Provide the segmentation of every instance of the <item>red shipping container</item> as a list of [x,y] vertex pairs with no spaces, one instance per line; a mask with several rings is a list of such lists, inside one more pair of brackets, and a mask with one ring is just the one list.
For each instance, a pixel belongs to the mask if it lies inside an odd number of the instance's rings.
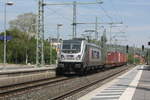
[[119,62],[120,58],[119,60],[119,53],[117,52],[109,52],[108,54],[107,52],[106,62],[109,64],[111,64]]
[[117,52],[108,52],[107,55],[106,60],[106,64],[112,65],[110,64],[115,65],[119,65],[123,64],[127,62],[127,55],[123,53]]

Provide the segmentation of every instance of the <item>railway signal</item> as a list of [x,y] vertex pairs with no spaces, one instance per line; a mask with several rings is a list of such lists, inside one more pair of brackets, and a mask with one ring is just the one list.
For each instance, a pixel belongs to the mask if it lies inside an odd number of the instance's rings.
[[144,45],[142,45],[142,51],[144,51]]
[[129,46],[127,44],[126,49],[126,53],[130,52],[129,51]]
[[148,42],[149,47],[150,46],[150,42]]

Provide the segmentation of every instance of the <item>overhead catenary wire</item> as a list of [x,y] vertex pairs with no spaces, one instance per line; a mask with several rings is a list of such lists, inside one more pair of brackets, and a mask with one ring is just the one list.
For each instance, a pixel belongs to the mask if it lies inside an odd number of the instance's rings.
[[[60,18],[61,17],[62,18],[62,21],[66,20],[65,21],[68,21],[68,25],[71,25],[72,22],[72,19],[62,15],[64,15],[59,12],[59,9],[52,9],[52,8],[46,7],[46,11],[51,12],[51,13],[48,13],[48,15],[51,15],[51,18],[52,16],[58,15],[57,17],[59,17]],[[46,25],[46,27],[52,26],[55,29],[53,24],[49,25],[48,26]],[[53,31],[51,33],[56,33]],[[54,34],[53,34],[53,37],[55,37]],[[60,23],[62,23],[61,21]],[[58,24],[57,22],[56,24]],[[48,32],[47,34],[49,34]],[[60,8],[61,9],[61,8]],[[53,14],[53,15],[52,15]],[[55,14],[55,15],[54,14]],[[70,23],[70,24],[69,24]],[[66,26],[66,25],[65,25]]]
[[[72,21],[72,19],[66,17],[59,13],[57,13],[59,12],[53,9],[49,8],[47,9],[49,9],[55,14],[56,14],[69,21]],[[101,6],[100,6],[102,10],[109,19],[113,22],[113,18],[111,17],[107,11],[108,10],[106,10]]]
[[72,19],[67,17],[63,16],[63,14],[60,14],[58,11],[57,9],[57,11],[51,8],[46,7],[48,8],[47,9],[51,10],[53,13],[50,14],[56,14],[69,21],[72,21]]
[[99,6],[108,18],[113,22],[113,19],[109,14],[104,8],[104,6],[103,8],[100,4]]
[[123,21],[123,17],[121,17],[121,15],[119,11],[117,10],[113,0],[109,0],[110,3],[111,1],[110,5],[111,3],[112,7],[116,14],[115,15],[119,17],[120,21]]

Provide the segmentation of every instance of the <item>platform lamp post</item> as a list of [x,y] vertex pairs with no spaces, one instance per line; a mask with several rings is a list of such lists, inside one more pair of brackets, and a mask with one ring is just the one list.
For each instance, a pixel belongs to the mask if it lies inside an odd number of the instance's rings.
[[[4,66],[7,62],[6,57],[6,53],[7,43],[7,39],[6,26],[7,21],[6,18],[6,9],[7,11],[6,7],[9,6],[11,6],[15,3],[11,2],[5,2],[4,11],[4,31],[5,29],[4,34],[4,59],[3,60]],[[6,1],[7,0],[5,0],[5,1]]]

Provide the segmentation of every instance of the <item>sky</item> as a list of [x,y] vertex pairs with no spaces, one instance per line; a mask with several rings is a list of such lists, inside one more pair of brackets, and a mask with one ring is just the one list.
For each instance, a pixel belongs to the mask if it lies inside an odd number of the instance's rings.
[[[123,22],[123,24],[121,25],[113,25],[111,29],[109,25],[99,24],[98,27],[98,31],[100,35],[101,36],[103,32],[103,27],[105,27],[107,32],[107,35],[108,39],[113,36],[113,40],[112,43],[115,43],[114,39],[116,36],[116,43],[119,44],[127,45],[127,44],[131,46],[135,45],[139,47],[144,44],[147,47],[147,43],[150,39],[150,0],[102,0],[104,4],[83,5],[77,5],[77,22],[95,22],[96,15],[99,23],[104,23],[115,22],[113,23]],[[64,5],[60,6],[45,6],[45,37],[56,37],[56,28],[57,24],[63,24],[63,25],[60,29],[60,33],[62,38],[64,39],[68,39],[72,34],[72,6],[70,5]],[[38,0],[7,0],[5,1],[10,1],[14,3],[14,5],[12,6],[7,6],[6,18],[7,20],[7,28],[9,28],[8,22],[11,20],[15,19],[18,15],[31,12],[33,13],[37,13],[38,4]],[[77,36],[81,38],[81,34],[85,34],[84,30],[91,30],[95,29],[95,25],[77,25]],[[0,32],[4,31],[4,4],[5,0],[0,0]],[[46,3],[56,3],[71,2],[75,0],[46,0],[45,0]],[[76,0],[78,2],[94,2],[97,0]]]

